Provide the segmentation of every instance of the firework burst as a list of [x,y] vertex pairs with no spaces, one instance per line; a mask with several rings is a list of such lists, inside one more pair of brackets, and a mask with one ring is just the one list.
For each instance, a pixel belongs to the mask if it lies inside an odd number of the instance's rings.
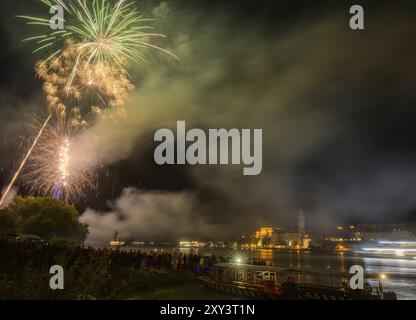
[[68,82],[68,78],[71,73],[72,65],[73,61],[77,59],[77,52],[74,48],[72,39],[67,39],[65,48],[62,56],[52,61],[47,62],[41,61],[36,64],[36,72],[39,78],[43,80],[43,88],[50,112],[55,112],[58,116],[62,116],[68,111],[72,109],[80,110],[83,116],[87,114],[94,115],[100,114],[104,108],[110,108],[115,109],[120,112],[124,112],[124,106],[128,99],[129,93],[134,87],[124,70],[113,66],[104,68],[100,63],[88,64],[83,60],[79,65],[81,72],[76,72],[70,85]]
[[95,187],[96,178],[94,174],[97,163],[93,162],[77,152],[77,140],[79,135],[85,127],[75,117],[68,119],[61,119],[45,126],[43,132],[31,154],[21,175],[21,183],[28,188],[30,193],[49,196],[69,202],[75,202],[87,192]]
[[[151,38],[166,37],[162,34],[151,32],[152,27],[147,24],[153,19],[145,19],[139,12],[134,3],[126,0],[119,0],[115,2],[110,0],[74,0],[70,1],[58,0],[40,0],[48,6],[59,5],[66,9],[65,29],[23,39],[26,41],[34,41],[37,46],[33,53],[45,51],[51,52],[44,61],[48,61],[61,58],[65,53],[63,49],[65,40],[71,37],[74,41],[73,48],[77,53],[75,60],[74,58],[72,69],[68,79],[68,84],[71,85],[82,64],[86,66],[93,64],[97,64],[106,69],[114,66],[126,72],[129,62],[146,62],[145,49],[155,49],[178,59],[176,55],[161,47],[151,43]],[[27,20],[27,24],[44,26],[50,30],[50,18],[46,18],[26,16],[17,16]]]
[[[22,171],[22,179],[30,188],[31,192],[37,194],[52,195],[58,198],[73,201],[93,185],[92,174],[94,167],[90,160],[83,160],[82,155],[73,150],[77,144],[73,141],[81,129],[86,123],[80,111],[86,108],[94,115],[100,114],[103,108],[110,107],[124,112],[123,106],[133,86],[128,76],[128,67],[131,62],[146,62],[145,49],[155,49],[178,59],[173,53],[150,42],[154,38],[165,38],[163,34],[153,33],[149,25],[150,19],[143,18],[137,9],[134,2],[123,0],[39,0],[49,7],[56,5],[62,6],[66,10],[65,28],[61,30],[51,31],[49,18],[26,16],[17,16],[26,20],[28,24],[47,28],[48,32],[24,39],[35,42],[36,48],[32,53],[44,53],[43,57],[36,66],[37,75],[44,81],[43,89],[46,96],[49,114],[45,121],[38,129],[36,137],[24,157],[0,201],[0,206]],[[69,113],[75,113],[74,117],[67,118]],[[52,118],[55,122],[50,124]]]

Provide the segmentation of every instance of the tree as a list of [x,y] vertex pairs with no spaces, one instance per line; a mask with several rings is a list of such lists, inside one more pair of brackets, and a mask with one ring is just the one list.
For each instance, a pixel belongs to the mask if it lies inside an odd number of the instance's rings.
[[0,210],[0,234],[14,234],[18,232],[19,228],[18,218],[16,214],[13,212],[6,211],[4,210]]
[[[7,208],[0,211],[0,218],[4,214],[4,228],[13,229],[13,217],[15,217],[17,222],[17,228],[20,232],[37,235],[49,241],[55,238],[61,238],[74,241],[80,243],[84,241],[88,232],[87,225],[81,224],[78,220],[79,214],[77,210],[73,205],[69,205],[61,201],[48,197],[21,197],[17,196]],[[0,219],[0,231],[3,227],[3,223]]]

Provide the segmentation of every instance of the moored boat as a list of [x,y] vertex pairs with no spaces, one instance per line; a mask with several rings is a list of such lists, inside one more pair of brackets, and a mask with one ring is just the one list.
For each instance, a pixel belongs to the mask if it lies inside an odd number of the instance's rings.
[[252,299],[306,300],[397,300],[396,296],[394,292],[384,292],[380,280],[378,286],[371,286],[368,282],[369,277],[375,279],[376,276],[366,275],[364,288],[352,290],[348,285],[351,274],[345,272],[326,270],[325,271],[308,269],[286,268],[269,267],[244,264],[221,263],[213,266],[210,270],[209,276],[201,276],[199,279],[203,285],[210,289],[224,293]]

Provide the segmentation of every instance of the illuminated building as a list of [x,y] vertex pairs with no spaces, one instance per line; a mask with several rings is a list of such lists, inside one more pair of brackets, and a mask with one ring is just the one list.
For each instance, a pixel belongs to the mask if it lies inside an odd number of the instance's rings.
[[392,240],[397,240],[410,239],[412,234],[401,225],[393,224],[364,224],[362,225],[337,226],[333,231],[326,234],[325,239],[326,240],[334,242],[349,242],[372,241],[376,241],[381,239]]
[[256,231],[256,238],[260,238],[271,237],[271,236],[273,232],[273,228],[271,227],[262,227],[260,230]]
[[305,227],[305,216],[303,211],[301,210],[298,215],[298,220],[297,231],[289,231],[279,227],[263,227],[256,231],[251,245],[252,247],[265,248],[279,248],[302,249],[308,249],[311,241],[310,237],[306,234]]
[[254,242],[254,246],[260,248],[278,248],[305,249],[309,248],[310,238],[306,233],[303,233],[287,231],[281,228],[272,228],[268,227],[266,228],[262,228],[255,233]]
[[387,239],[392,240],[409,239],[411,236],[411,234],[403,225],[399,224],[364,224],[362,225],[357,225],[356,232],[360,233],[363,240]]

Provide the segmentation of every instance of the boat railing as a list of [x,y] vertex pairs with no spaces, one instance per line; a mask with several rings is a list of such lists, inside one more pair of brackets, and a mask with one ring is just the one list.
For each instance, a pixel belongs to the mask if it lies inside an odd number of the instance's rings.
[[[396,296],[394,292],[384,292],[381,281],[376,275],[372,274],[365,275],[364,282],[364,288],[361,290],[354,290],[349,287],[349,281],[352,275],[346,272],[334,270],[324,270],[293,268],[284,268],[231,263],[220,263],[212,266],[210,270],[210,277],[211,281],[244,289],[251,289],[268,294],[275,294],[287,290],[287,283],[295,283],[297,288],[302,296],[307,299],[322,295],[323,298],[358,299],[378,299],[395,300]],[[370,285],[369,279],[372,280],[379,279],[378,285]]]
[[287,268],[271,267],[243,264],[221,263],[213,266],[211,270],[211,277],[217,280],[233,282],[234,281],[238,281],[255,284],[261,284],[267,281],[273,281],[276,285],[280,285],[290,277],[299,285],[305,284],[322,287],[326,287],[338,289],[346,288],[348,282],[351,274],[345,272],[332,270],[301,269],[299,268]]

